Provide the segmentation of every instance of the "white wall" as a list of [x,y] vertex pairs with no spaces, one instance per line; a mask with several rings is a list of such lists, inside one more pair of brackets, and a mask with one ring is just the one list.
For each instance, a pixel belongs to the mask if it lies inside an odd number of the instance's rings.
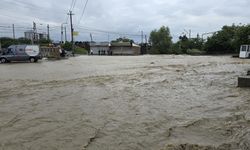
[[99,55],[99,50],[101,54],[101,51],[105,51],[105,55],[108,55],[109,47],[102,46],[104,47],[98,46],[99,47],[92,46],[94,47],[90,47],[90,51],[91,49],[93,53],[93,55]]

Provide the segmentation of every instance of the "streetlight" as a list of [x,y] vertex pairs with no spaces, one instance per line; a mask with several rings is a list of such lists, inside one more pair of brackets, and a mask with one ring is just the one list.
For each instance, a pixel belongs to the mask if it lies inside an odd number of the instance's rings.
[[[62,23],[61,26],[61,43],[63,43],[63,25],[68,23]],[[65,34],[66,34],[66,33],[65,32]],[[66,38],[66,35],[65,36]]]

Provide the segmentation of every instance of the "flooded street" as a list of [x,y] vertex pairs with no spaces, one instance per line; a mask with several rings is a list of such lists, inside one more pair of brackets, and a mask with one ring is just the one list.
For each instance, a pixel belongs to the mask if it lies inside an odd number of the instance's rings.
[[7,150],[97,150],[182,150],[186,149],[227,150],[250,150],[250,90],[246,88],[237,88],[237,76],[245,75],[250,66],[250,60],[239,59],[228,56],[170,56],[122,56],[114,57],[82,56],[59,61],[48,61],[44,60],[38,63],[22,63],[0,64],[0,150]]

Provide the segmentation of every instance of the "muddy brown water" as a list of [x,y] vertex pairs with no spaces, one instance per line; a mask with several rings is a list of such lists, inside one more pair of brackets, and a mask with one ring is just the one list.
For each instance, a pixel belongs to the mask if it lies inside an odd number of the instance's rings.
[[223,56],[170,56],[124,56],[112,57],[82,56],[59,61],[44,61],[37,63],[13,63],[0,65],[0,149],[7,150],[79,150],[85,149],[92,150],[193,150],[250,150],[250,89],[236,87],[238,76],[245,75],[250,67],[250,60],[245,60]]

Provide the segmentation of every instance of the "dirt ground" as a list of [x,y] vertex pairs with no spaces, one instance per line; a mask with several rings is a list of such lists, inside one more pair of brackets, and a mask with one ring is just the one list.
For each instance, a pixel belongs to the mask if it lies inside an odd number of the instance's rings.
[[13,63],[0,65],[0,150],[6,150],[116,150],[246,150],[250,150],[250,88],[237,88],[237,76],[245,75],[250,66],[250,60],[244,60],[227,56],[170,56],[123,56],[113,57],[83,56],[57,61],[48,61],[44,60],[38,63]]

